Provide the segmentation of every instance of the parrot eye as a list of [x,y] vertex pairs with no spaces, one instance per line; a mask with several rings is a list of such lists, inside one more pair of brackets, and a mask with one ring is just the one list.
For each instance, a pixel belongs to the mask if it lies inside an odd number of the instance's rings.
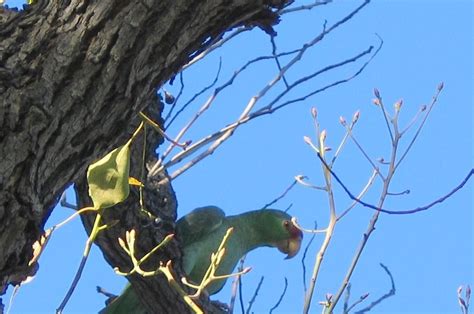
[[283,222],[283,226],[286,228],[288,228],[288,227],[290,223],[288,220],[286,220]]

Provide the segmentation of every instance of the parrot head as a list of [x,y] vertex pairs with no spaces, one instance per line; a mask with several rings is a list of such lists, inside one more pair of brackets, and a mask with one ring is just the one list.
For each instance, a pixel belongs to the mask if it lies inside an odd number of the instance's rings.
[[286,259],[289,259],[295,256],[299,251],[303,237],[302,231],[294,225],[294,224],[291,220],[291,216],[284,212],[279,210],[268,210],[271,214],[272,219],[272,223],[266,226],[271,226],[272,230],[273,237],[272,246],[276,247],[281,253],[287,254]]
[[285,259],[289,259],[295,256],[299,251],[301,244],[303,236],[302,231],[295,226],[291,220],[286,220],[286,218],[283,222],[283,227],[288,231],[289,238],[281,241],[277,242],[277,247],[279,251],[288,255]]

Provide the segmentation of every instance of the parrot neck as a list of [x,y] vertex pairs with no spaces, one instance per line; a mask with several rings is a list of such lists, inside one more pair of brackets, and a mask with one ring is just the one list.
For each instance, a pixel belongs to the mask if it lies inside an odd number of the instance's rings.
[[229,217],[230,225],[234,227],[234,236],[231,235],[231,239],[240,239],[240,243],[243,255],[247,253],[255,248],[263,246],[268,246],[275,247],[275,237],[274,232],[268,223],[268,213],[264,210],[257,210],[248,212],[239,216],[233,216]]

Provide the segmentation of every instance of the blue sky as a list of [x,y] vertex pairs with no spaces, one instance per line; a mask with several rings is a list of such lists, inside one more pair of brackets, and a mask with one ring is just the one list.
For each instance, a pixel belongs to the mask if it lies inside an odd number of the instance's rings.
[[[320,125],[328,131],[327,144],[335,149],[344,131],[338,120],[341,115],[348,119],[359,109],[361,116],[354,133],[371,158],[389,157],[389,138],[379,109],[372,104],[374,86],[378,88],[390,111],[394,102],[403,97],[404,103],[400,120],[402,125],[408,122],[421,104],[428,104],[439,82],[444,81],[445,87],[417,142],[396,174],[392,186],[393,193],[410,188],[410,195],[389,197],[385,207],[391,209],[409,209],[424,205],[445,194],[461,181],[473,166],[473,43],[473,1],[420,1],[374,1],[345,25],[331,34],[288,73],[287,78],[291,81],[327,65],[346,59],[378,43],[375,32],[383,38],[384,46],[378,55],[358,78],[244,126],[213,155],[175,180],[174,186],[178,199],[178,215],[182,216],[194,208],[210,204],[220,206],[230,215],[259,208],[279,195],[292,182],[294,175],[307,175],[314,184],[321,185],[323,181],[319,161],[303,140],[303,136],[315,137],[310,111],[311,106],[317,107]],[[368,291],[370,297],[356,309],[362,308],[389,290],[390,282],[378,263],[383,262],[393,274],[397,293],[376,307],[373,313],[460,313],[455,290],[462,284],[473,284],[473,189],[471,184],[443,203],[425,212],[403,216],[382,215],[352,278],[352,301]],[[78,219],[55,234],[40,261],[40,271],[33,282],[22,287],[10,313],[52,313],[60,303],[76,271],[86,238]],[[301,254],[291,260],[285,260],[277,250],[266,248],[250,253],[246,263],[254,269],[244,277],[245,308],[261,276],[266,278],[251,310],[265,314],[276,302],[283,288],[284,276],[288,278],[288,290],[277,313],[300,313],[303,305]],[[313,300],[312,313],[320,313],[318,302],[324,299],[325,294],[337,291],[373,211],[358,206],[336,226],[336,231],[324,259]],[[272,52],[268,36],[258,29],[237,38],[190,69],[185,76],[185,100],[213,80],[220,56],[222,60],[221,83],[248,59]],[[273,62],[266,62],[243,74],[229,90],[223,92],[211,109],[186,138],[194,141],[234,120],[250,98],[275,76],[277,70]],[[285,15],[276,28],[278,51],[293,50],[319,33],[326,18],[329,26],[359,5],[361,1],[337,1],[314,10]],[[94,313],[103,306],[104,298],[94,291],[98,284],[112,292],[119,293],[126,281],[116,276],[103,260],[99,250],[95,247],[76,292],[66,309],[67,313]],[[327,198],[324,193],[298,186],[274,207],[283,209],[292,204],[290,211],[308,229],[316,221],[321,228],[327,224],[328,214]],[[349,142],[334,169],[352,191],[358,192],[371,174],[371,167],[353,144]],[[317,78],[291,95],[295,96],[352,74],[362,63],[357,63]],[[204,102],[208,94],[196,100],[189,111],[168,130],[171,135],[175,134],[194,110]],[[306,266],[310,272],[323,237],[319,234],[308,251]],[[340,213],[352,201],[336,187],[336,206]],[[57,223],[69,215],[71,210],[57,207],[48,224]],[[366,202],[375,203],[382,189],[379,181],[366,196]],[[230,293],[230,282],[215,298],[227,303]],[[175,83],[169,90],[175,94],[179,86]],[[262,105],[275,94],[271,92]],[[311,236],[305,235],[304,246]],[[7,304],[11,289],[4,299]]]

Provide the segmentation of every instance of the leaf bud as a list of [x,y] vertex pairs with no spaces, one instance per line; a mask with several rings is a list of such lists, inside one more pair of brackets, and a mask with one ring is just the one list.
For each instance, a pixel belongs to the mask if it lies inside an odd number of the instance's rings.
[[311,113],[314,120],[315,119],[317,118],[317,113],[318,115],[317,109],[314,107],[312,107],[311,109]]
[[339,117],[339,123],[340,121],[341,125],[346,126],[346,121],[344,117],[342,116]]
[[439,92],[440,91],[444,88],[444,82],[442,82],[440,83],[439,84],[437,88]]
[[357,110],[354,114],[352,120],[353,123],[356,123],[358,120],[360,116],[360,110]]
[[165,90],[164,92],[165,98],[165,103],[168,104],[173,104],[175,100],[175,98],[172,94]]
[[376,88],[374,88],[374,92],[375,98],[376,96],[379,100],[381,98],[379,90]]

